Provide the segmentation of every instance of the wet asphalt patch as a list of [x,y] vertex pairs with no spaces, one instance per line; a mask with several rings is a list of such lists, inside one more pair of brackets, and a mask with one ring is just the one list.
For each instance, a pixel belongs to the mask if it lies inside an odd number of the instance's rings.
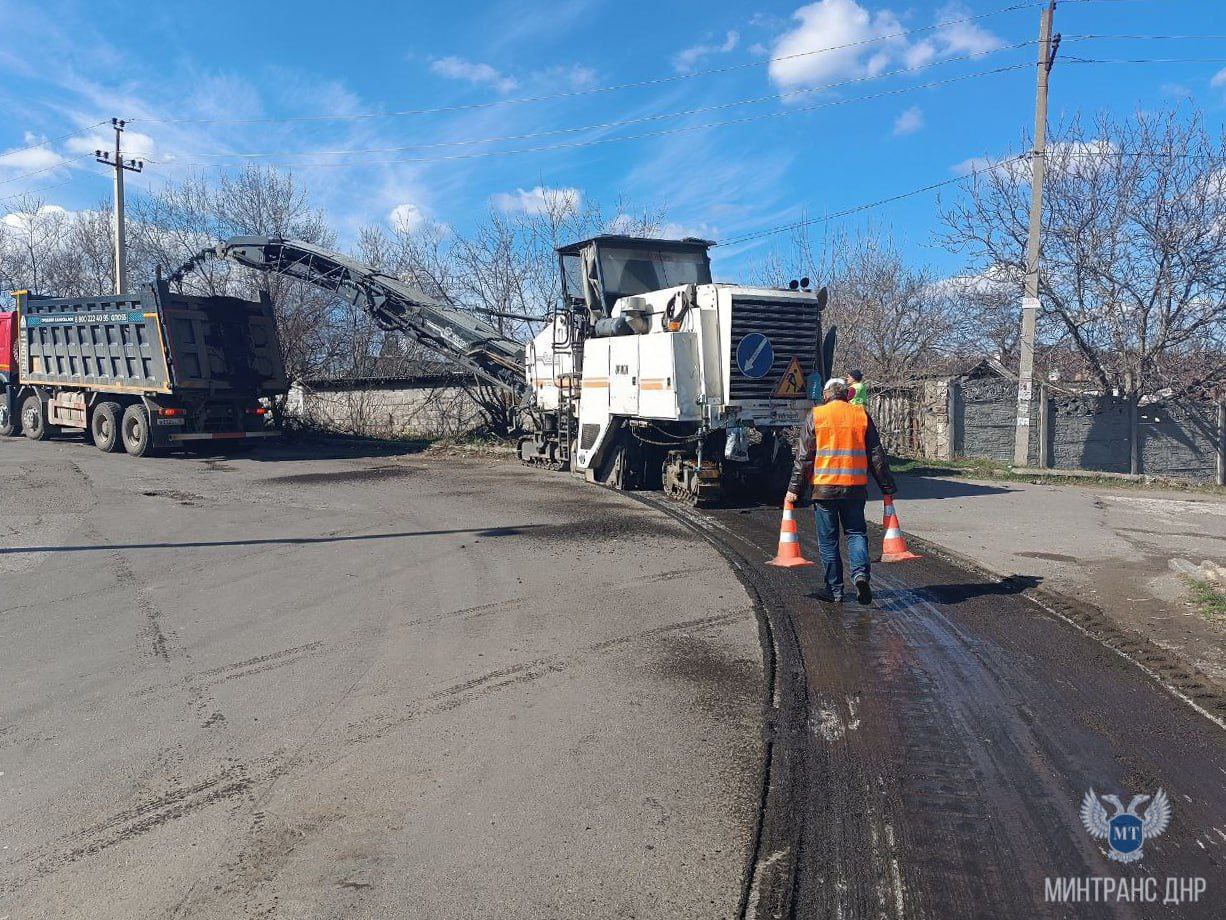
[[323,472],[317,472],[274,477],[264,480],[267,484],[284,484],[303,485],[332,484],[346,482],[371,482],[409,477],[414,473],[408,467],[401,465],[385,465],[373,467]]

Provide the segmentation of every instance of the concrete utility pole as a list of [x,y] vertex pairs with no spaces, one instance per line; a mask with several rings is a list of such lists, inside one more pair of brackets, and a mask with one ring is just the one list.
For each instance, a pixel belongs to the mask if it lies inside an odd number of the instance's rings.
[[1038,56],[1034,144],[1031,160],[1032,186],[1026,259],[1025,287],[1023,300],[1014,461],[1015,466],[1027,466],[1029,462],[1030,419],[1033,396],[1033,378],[1035,331],[1039,300],[1039,278],[1041,243],[1043,188],[1045,175],[1046,137],[1049,77],[1060,38],[1058,34],[1053,37],[1053,25],[1056,0],[1052,0],[1041,16]]
[[112,125],[115,132],[114,154],[100,150],[95,151],[97,161],[106,165],[113,166],[115,171],[114,186],[115,294],[120,295],[126,293],[126,258],[124,194],[124,171],[140,172],[143,168],[143,162],[132,159],[123,161],[121,150],[121,138],[126,122],[120,119],[112,118]]

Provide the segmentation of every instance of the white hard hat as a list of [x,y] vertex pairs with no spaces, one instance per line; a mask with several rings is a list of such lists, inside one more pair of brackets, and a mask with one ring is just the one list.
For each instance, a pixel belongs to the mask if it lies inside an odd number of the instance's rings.
[[823,392],[829,392],[836,389],[845,390],[847,387],[846,379],[836,377],[827,380],[823,388]]

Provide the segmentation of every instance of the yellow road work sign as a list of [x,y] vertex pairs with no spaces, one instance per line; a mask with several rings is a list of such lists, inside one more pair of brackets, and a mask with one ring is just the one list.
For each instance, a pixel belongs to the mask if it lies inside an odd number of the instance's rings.
[[798,359],[793,357],[787,369],[773,392],[772,398],[802,398],[806,396],[806,378]]

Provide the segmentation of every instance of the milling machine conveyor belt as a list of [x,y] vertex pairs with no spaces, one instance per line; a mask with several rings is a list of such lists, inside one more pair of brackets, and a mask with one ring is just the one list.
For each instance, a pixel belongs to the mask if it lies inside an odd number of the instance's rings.
[[446,307],[409,284],[335,252],[302,241],[272,237],[234,237],[202,251],[170,275],[170,282],[182,281],[183,276],[208,258],[228,259],[246,267],[303,281],[334,293],[370,314],[384,330],[401,332],[477,376],[481,381],[508,390],[521,399],[529,393],[523,372],[524,345],[502,336],[494,327],[452,307]]

